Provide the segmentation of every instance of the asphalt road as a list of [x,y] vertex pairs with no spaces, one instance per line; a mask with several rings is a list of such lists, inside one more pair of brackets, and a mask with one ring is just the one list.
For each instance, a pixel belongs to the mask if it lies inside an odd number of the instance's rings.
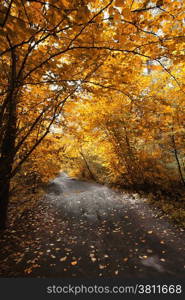
[[185,274],[185,247],[184,230],[168,222],[167,218],[162,216],[161,211],[146,203],[145,199],[140,198],[138,194],[132,194],[125,192],[117,192],[99,184],[71,179],[62,173],[52,182],[48,185],[47,194],[38,204],[36,208],[24,214],[21,220],[11,228],[5,231],[0,240],[1,245],[0,260],[0,277],[41,277],[70,278],[74,277],[81,278],[113,277],[132,278],[183,278]]

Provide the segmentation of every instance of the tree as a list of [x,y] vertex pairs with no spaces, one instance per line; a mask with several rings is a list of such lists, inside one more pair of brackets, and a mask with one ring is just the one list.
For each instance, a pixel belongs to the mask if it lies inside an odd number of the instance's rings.
[[[1,100],[0,122],[1,126],[0,139],[1,156],[0,161],[0,217],[1,227],[5,226],[9,193],[10,179],[14,176],[21,166],[48,134],[52,127],[57,125],[60,121],[64,105],[70,99],[76,100],[80,98],[82,93],[92,92],[98,100],[100,91],[120,91],[132,99],[140,91],[133,91],[130,81],[148,61],[161,67],[178,85],[181,90],[183,86],[171,72],[172,63],[179,63],[183,58],[184,28],[183,30],[184,5],[183,1],[157,1],[154,5],[144,1],[137,2],[129,0],[124,1],[116,0],[107,1],[53,0],[44,1],[32,0],[3,0],[0,5],[0,42],[2,46],[0,54],[0,68],[2,73],[1,88],[0,94]],[[25,148],[25,144],[30,146]]]

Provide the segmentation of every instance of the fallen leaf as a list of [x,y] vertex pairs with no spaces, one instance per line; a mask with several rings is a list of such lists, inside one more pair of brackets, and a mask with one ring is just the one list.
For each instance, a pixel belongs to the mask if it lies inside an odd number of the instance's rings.
[[100,263],[99,268],[100,269],[104,269],[108,266],[104,265],[101,265]]
[[67,257],[67,256],[60,258],[60,260],[61,262],[66,261]]
[[127,262],[128,260],[128,258],[126,257],[122,259],[124,260],[122,261]]
[[163,258],[161,258],[160,261],[164,262],[167,261]]
[[29,274],[32,272],[32,267],[26,269],[25,268],[24,273]]
[[97,260],[95,257],[91,257],[91,261],[94,262]]

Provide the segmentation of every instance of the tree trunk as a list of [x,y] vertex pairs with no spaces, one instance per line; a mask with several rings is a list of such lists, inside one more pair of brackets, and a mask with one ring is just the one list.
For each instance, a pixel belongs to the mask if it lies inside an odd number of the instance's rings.
[[134,179],[136,182],[136,184],[140,184],[145,182],[143,174],[143,172],[142,168],[137,159],[137,158],[134,153],[130,144],[130,140],[128,135],[126,126],[124,124],[125,140],[127,151],[127,155],[129,159],[131,168],[132,168],[132,175]]
[[81,152],[79,152],[81,155],[84,161],[90,175],[93,180],[96,181],[96,178],[91,170],[91,169],[83,153]]
[[180,162],[178,155],[176,144],[175,140],[175,136],[173,134],[171,137],[173,146],[174,154],[176,161],[179,174],[179,176],[184,187],[185,187],[185,179],[184,179],[182,170]]
[[1,144],[0,168],[0,228],[3,229],[6,227],[7,219],[7,214],[9,198],[10,185],[10,181],[13,164],[15,156],[15,150],[16,128],[16,100],[17,96],[16,85],[16,56],[12,48],[11,67],[11,71],[9,83],[9,89],[6,100],[7,105],[6,108],[4,124],[4,130],[5,130]]

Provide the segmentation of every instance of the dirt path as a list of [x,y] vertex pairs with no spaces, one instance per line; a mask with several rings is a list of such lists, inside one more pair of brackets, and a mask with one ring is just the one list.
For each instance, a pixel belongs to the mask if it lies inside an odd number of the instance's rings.
[[61,174],[48,186],[48,193],[35,209],[23,215],[15,227],[5,231],[0,238],[1,249],[0,254],[0,277],[70,277],[86,278],[109,277],[142,278],[185,277],[185,246],[184,231],[168,223],[158,210],[148,204],[136,194],[118,193],[102,185],[69,179],[65,174]]

